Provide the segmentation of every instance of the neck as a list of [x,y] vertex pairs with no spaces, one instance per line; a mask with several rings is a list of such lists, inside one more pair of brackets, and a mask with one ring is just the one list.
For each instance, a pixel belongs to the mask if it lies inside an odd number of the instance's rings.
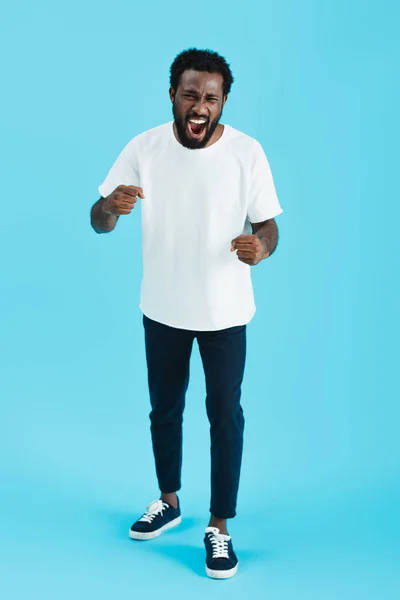
[[205,147],[209,147],[220,139],[224,131],[224,125],[223,125],[219,123],[212,137]]

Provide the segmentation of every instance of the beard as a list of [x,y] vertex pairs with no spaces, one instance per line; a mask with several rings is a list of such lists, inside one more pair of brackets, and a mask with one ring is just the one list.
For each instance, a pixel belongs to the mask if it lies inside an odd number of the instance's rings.
[[180,116],[176,110],[175,103],[174,101],[172,108],[177,133],[180,141],[183,146],[189,149],[201,149],[206,146],[212,137],[217,127],[222,115],[223,109],[222,109],[217,117],[206,125],[206,132],[204,136],[201,140],[192,139],[187,134],[187,125],[189,118]]

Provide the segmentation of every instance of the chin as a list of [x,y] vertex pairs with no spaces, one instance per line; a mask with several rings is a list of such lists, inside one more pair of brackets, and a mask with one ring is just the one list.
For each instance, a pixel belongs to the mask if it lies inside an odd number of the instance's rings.
[[185,140],[181,140],[182,145],[190,149],[201,149],[205,147],[208,141],[209,140],[203,139],[205,140],[199,140],[183,139]]

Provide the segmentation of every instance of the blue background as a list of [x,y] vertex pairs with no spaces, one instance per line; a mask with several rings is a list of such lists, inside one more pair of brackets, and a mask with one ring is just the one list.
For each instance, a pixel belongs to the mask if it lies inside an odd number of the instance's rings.
[[[272,598],[279,600],[395,599],[399,597],[399,447],[397,235],[398,225],[398,57],[399,10],[394,1],[325,0],[166,2],[96,1],[43,2],[5,2],[0,10],[2,70],[1,119],[1,324],[0,593],[3,598],[41,600],[176,597]],[[215,49],[228,58],[236,80],[222,120],[260,140],[269,158],[284,214],[278,219],[282,241],[276,255],[253,270],[258,313],[249,327],[249,350],[243,402],[248,422],[238,518],[229,525],[242,566],[238,576],[229,582],[214,582],[205,578],[202,539],[208,517],[209,487],[208,428],[204,408],[205,385],[197,348],[194,354],[185,425],[184,487],[180,495],[185,519],[181,527],[151,543],[134,543],[126,537],[130,524],[157,494],[148,427],[148,397],[141,316],[138,306],[141,271],[140,207],[120,221],[114,233],[98,237],[89,227],[89,209],[98,198],[97,188],[123,146],[136,134],[171,119],[168,69],[177,52],[192,46]]]

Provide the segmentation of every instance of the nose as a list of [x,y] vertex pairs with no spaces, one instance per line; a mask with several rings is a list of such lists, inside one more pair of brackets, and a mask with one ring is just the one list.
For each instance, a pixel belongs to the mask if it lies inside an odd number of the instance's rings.
[[197,116],[202,117],[202,116],[207,117],[208,117],[208,113],[207,109],[202,105],[206,103],[204,98],[197,97],[194,101],[193,106],[193,111],[196,112]]

